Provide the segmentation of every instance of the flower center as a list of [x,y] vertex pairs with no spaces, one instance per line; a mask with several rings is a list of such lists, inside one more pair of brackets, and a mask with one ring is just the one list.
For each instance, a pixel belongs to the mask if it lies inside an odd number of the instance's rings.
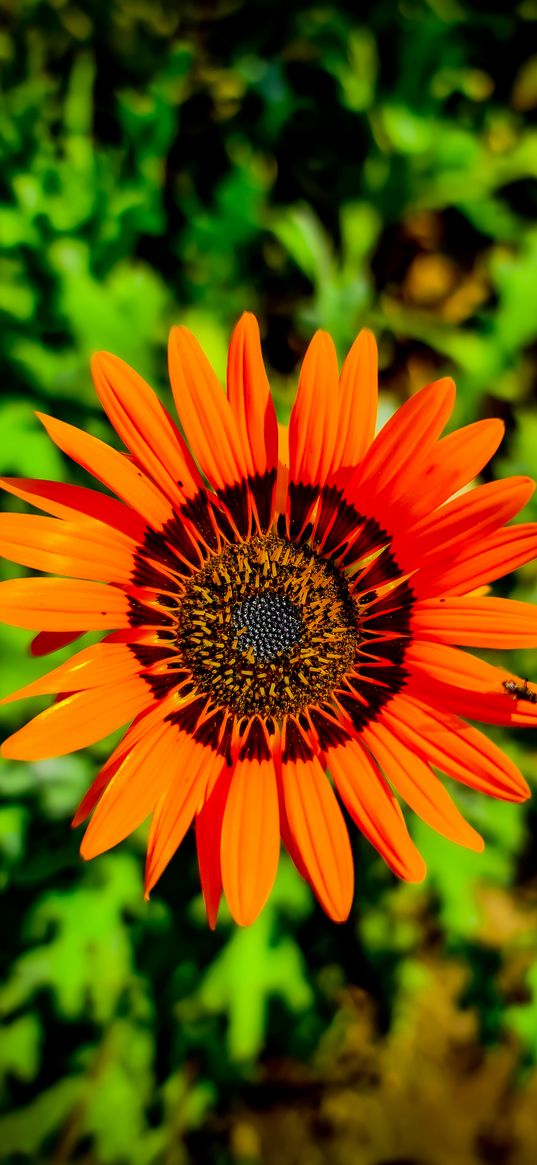
[[261,661],[272,660],[281,653],[289,650],[300,638],[302,626],[302,619],[299,612],[285,595],[269,590],[258,593],[254,593],[232,610],[232,623],[239,635],[239,649],[246,653],[252,647],[256,660]]
[[352,666],[358,640],[356,605],[343,575],[306,545],[297,547],[272,532],[268,537],[255,536],[246,543],[234,544],[214,557],[187,583],[178,621],[177,645],[199,691],[209,693],[217,703],[226,705],[238,715],[281,716],[288,712],[299,712],[310,703],[325,699]]

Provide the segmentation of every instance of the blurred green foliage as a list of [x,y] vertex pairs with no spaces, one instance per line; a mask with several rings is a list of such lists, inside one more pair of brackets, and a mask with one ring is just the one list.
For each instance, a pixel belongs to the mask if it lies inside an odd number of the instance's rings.
[[[204,4],[141,0],[0,0],[0,272],[1,472],[76,479],[32,418],[36,407],[111,439],[91,389],[87,360],[95,348],[109,348],[133,364],[168,398],[165,341],[173,319],[191,326],[222,373],[230,328],[244,307],[258,312],[281,418],[289,412],[299,360],[314,327],[328,327],[342,353],[363,323],[374,327],[380,342],[383,417],[423,382],[450,371],[458,380],[457,424],[491,414],[505,417],[508,435],[493,468],[500,474],[533,472],[537,455],[537,58],[531,49],[537,13],[534,0],[494,6],[462,0],[367,0],[366,4],[223,0]],[[537,1140],[537,901],[535,808],[494,804],[464,788],[454,795],[488,841],[484,856],[457,851],[416,822],[413,831],[428,860],[431,876],[421,888],[398,885],[361,839],[355,839],[358,879],[356,913],[344,928],[329,924],[286,861],[267,910],[251,931],[236,930],[224,915],[214,936],[206,929],[190,838],[147,905],[141,895],[142,835],[86,867],[66,823],[110,745],[105,742],[75,757],[25,766],[4,764],[0,776],[0,885],[3,895],[0,1003],[0,1162],[101,1165],[257,1165],[403,1165],[534,1165]],[[8,692],[44,669],[24,653],[28,635],[2,631],[2,690]],[[529,734],[495,735],[535,783],[537,752]],[[536,599],[537,571],[531,566],[504,584],[504,593]],[[29,710],[11,705],[0,712],[7,731],[22,721]],[[532,675],[532,660],[519,651],[513,668]]]

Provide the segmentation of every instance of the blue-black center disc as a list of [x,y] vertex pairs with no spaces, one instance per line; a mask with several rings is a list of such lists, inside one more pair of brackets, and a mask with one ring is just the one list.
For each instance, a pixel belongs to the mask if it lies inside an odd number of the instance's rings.
[[232,614],[232,623],[239,633],[239,648],[246,653],[251,647],[258,661],[267,661],[275,659],[280,653],[288,651],[300,640],[302,628],[302,619],[296,608],[285,595],[268,591],[264,591],[248,597],[241,603],[234,607]]

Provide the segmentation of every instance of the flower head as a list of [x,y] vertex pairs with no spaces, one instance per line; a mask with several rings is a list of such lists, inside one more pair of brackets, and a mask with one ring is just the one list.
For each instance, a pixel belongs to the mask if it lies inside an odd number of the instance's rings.
[[517,647],[537,644],[537,612],[524,604],[488,596],[486,585],[536,555],[537,525],[504,525],[523,507],[534,487],[527,477],[514,477],[459,493],[479,472],[502,440],[502,423],[487,419],[441,437],[455,400],[449,378],[430,384],[405,403],[376,436],[376,347],[370,332],[361,331],[339,373],[330,336],[317,332],[304,359],[288,432],[278,429],[254,317],[243,315],[230,342],[226,396],[194,337],[183,327],[171,331],[170,378],[184,437],[147,384],[118,358],[101,352],[92,364],[97,394],[127,452],[120,453],[71,425],[40,417],[56,445],[115,494],[36,480],[3,480],[4,488],[52,516],[1,515],[0,550],[7,558],[62,578],[25,578],[0,584],[0,602],[4,621],[39,631],[32,648],[39,655],[70,642],[86,631],[103,631],[105,637],[7,699],[55,692],[57,701],[6,740],[3,755],[23,759],[53,757],[83,748],[126,724],[130,725],[81,803],[74,824],[92,814],[81,849],[87,859],[115,846],[151,814],[145,890],[150,891],[194,821],[201,881],[209,922],[214,926],[223,887],[233,917],[242,924],[253,922],[270,893],[279,860],[280,840],[332,919],[346,919],[353,897],[353,864],[347,828],[339,802],[397,875],[412,882],[424,878],[425,865],[408,832],[396,794],[444,837],[479,851],[483,840],[463,818],[433,769],[495,797],[518,801],[529,796],[525,778],[497,747],[461,717],[504,725],[537,724],[537,706],[530,688],[509,672],[484,662],[458,647]]

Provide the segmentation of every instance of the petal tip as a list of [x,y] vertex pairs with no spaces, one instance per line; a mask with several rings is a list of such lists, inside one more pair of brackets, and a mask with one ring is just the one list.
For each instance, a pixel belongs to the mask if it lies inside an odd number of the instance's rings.
[[422,884],[425,880],[427,875],[427,865],[421,853],[416,849],[412,861],[402,876],[405,882],[416,885]]
[[323,908],[333,922],[340,925],[345,924],[349,918],[352,905],[352,901],[348,906],[338,905],[340,906],[334,905],[329,912],[325,904]]
[[[234,904],[231,913],[235,923],[242,928],[248,928],[256,922],[262,911],[266,903],[264,901],[261,906],[255,905],[255,907],[247,908],[249,907],[242,908]],[[214,928],[209,921],[210,929]]]
[[368,349],[370,354],[377,356],[378,346],[376,337],[372,330],[364,326],[358,333],[357,339],[362,349]]
[[254,313],[249,310],[244,310],[239,318],[238,322],[248,326],[255,328],[257,332],[259,330],[259,326],[257,318]]
[[5,740],[0,747],[0,754],[4,759],[25,761],[30,760],[36,760],[41,758],[29,756],[17,746],[18,731]]
[[90,363],[90,367],[93,378],[106,376],[108,370],[117,360],[119,364],[118,358],[109,353],[104,350],[99,350],[91,354]]

